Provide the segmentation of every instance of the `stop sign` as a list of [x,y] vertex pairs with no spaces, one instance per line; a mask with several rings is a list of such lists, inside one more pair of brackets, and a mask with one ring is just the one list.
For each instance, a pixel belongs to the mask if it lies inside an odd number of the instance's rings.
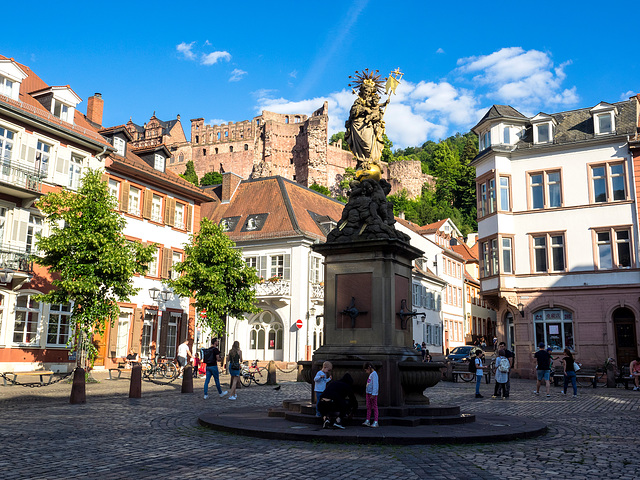
[[303,325],[303,321],[300,319],[299,318],[296,322],[296,325],[298,329],[301,329]]

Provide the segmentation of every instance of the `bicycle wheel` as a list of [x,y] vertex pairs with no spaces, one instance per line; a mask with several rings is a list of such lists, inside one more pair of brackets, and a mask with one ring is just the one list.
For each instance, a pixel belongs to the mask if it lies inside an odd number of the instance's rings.
[[475,377],[476,375],[470,372],[466,373],[463,373],[459,374],[459,378],[463,380],[465,382],[470,382],[475,379]]
[[261,385],[266,384],[268,377],[268,371],[266,367],[260,367],[257,372],[254,373],[253,378],[255,382],[257,385]]
[[250,386],[252,378],[251,374],[247,372],[243,372],[240,376],[240,380],[243,386],[248,387]]
[[172,379],[176,377],[178,373],[178,369],[174,363],[168,363],[166,366],[166,371],[165,376]]
[[162,377],[166,377],[167,375],[167,364],[163,363],[157,366],[156,371],[153,376],[158,375]]

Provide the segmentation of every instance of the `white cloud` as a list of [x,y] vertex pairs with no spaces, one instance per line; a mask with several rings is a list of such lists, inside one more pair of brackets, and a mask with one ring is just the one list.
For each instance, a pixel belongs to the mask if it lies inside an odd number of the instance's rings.
[[205,40],[204,45],[205,46],[209,46],[213,45],[208,41],[210,40]]
[[298,72],[297,70],[293,70],[293,71],[289,73],[289,76],[293,78],[297,78]]
[[228,122],[224,119],[220,119],[214,118],[209,120],[208,125],[212,125],[210,126],[216,125],[220,125],[225,124]]
[[188,60],[195,60],[196,56],[192,51],[193,47],[196,42],[195,41],[190,43],[183,42],[176,46],[176,50],[182,54],[183,54],[184,58]]
[[200,63],[203,65],[212,65],[222,60],[228,61],[231,59],[231,55],[226,51],[216,51],[206,54],[202,54],[201,61]]
[[229,82],[235,82],[240,81],[246,74],[247,76],[247,72],[236,68],[231,73],[231,75],[229,79]]
[[445,53],[444,49],[440,48],[439,47],[436,51],[437,54],[443,54]]
[[638,93],[634,92],[636,91],[630,90],[626,92],[621,94],[620,99],[622,101],[627,100],[631,97],[636,95]]

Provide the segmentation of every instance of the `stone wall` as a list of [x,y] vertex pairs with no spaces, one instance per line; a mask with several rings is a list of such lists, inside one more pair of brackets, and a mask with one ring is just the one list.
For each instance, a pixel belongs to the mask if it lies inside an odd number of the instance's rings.
[[393,162],[387,165],[388,171],[387,178],[392,187],[391,194],[396,194],[403,190],[407,191],[409,198],[414,198],[421,195],[423,184],[428,183],[434,186],[435,184],[434,178],[431,175],[423,174],[421,168],[421,162],[418,160]]

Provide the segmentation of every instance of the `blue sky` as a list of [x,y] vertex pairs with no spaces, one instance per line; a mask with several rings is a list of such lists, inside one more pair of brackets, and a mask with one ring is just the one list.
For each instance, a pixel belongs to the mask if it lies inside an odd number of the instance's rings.
[[[353,99],[348,76],[363,68],[378,69],[384,77],[399,66],[405,76],[385,115],[388,135],[396,147],[412,146],[469,130],[492,104],[510,104],[527,116],[593,106],[601,101],[616,102],[640,92],[640,62],[633,50],[639,34],[630,21],[637,12],[637,3],[628,1],[611,2],[603,12],[602,4],[590,1],[502,3],[357,0],[313,2],[287,1],[267,2],[81,2],[71,2],[49,14],[35,14],[29,22],[23,5],[12,3],[18,21],[3,23],[0,53],[27,65],[49,85],[70,85],[83,100],[78,109],[86,111],[86,99],[95,92],[103,93],[105,127],[126,123],[130,118],[142,125],[155,113],[161,120],[171,120],[179,113],[188,136],[191,119],[203,117],[208,124],[250,119],[264,109],[277,112],[310,114],[328,99],[331,133],[342,130]],[[29,12],[50,12],[50,2],[29,2]]]

